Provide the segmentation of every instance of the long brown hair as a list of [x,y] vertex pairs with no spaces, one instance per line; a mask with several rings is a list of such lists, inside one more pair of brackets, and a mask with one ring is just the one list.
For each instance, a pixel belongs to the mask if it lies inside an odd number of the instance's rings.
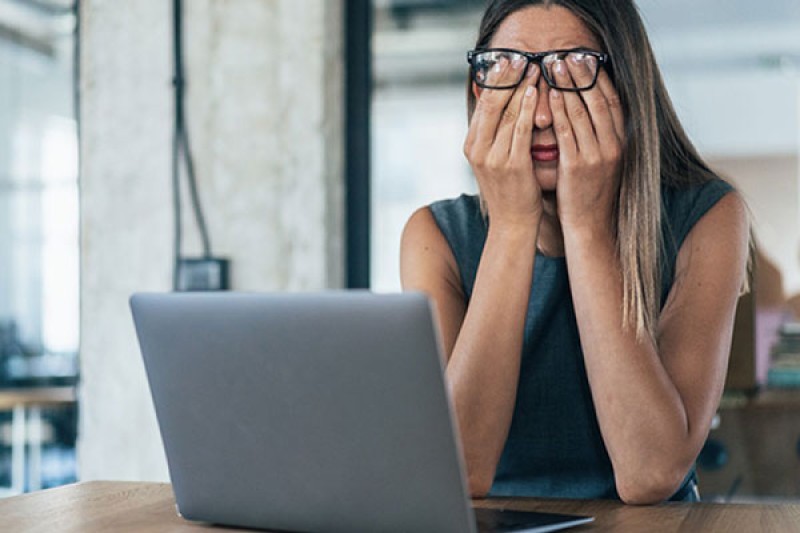
[[[641,18],[633,0],[493,0],[488,5],[481,22],[476,48],[488,47],[501,23],[511,14],[531,6],[562,6],[575,14],[595,36],[611,59],[610,75],[618,92],[625,117],[626,138],[623,153],[619,194],[615,207],[616,245],[623,276],[623,327],[634,327],[638,337],[654,339],[661,302],[661,265],[663,244],[661,230],[661,185],[680,186],[702,183],[717,177],[701,158],[679,121],[665,87]],[[471,119],[476,103],[470,75],[468,79],[468,114]]]

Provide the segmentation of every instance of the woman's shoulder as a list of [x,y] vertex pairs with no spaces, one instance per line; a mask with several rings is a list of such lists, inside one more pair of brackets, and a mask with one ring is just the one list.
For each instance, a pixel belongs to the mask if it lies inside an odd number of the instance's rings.
[[406,224],[405,232],[429,232],[436,229],[449,241],[459,233],[465,233],[465,229],[473,225],[476,219],[482,220],[480,209],[480,201],[477,195],[462,194],[458,197],[438,200],[415,210],[409,218]]
[[470,295],[487,232],[487,225],[480,206],[480,198],[475,195],[462,194],[458,197],[436,201],[415,211],[411,216],[404,230],[401,248],[406,252],[400,254],[410,259],[414,256],[422,256],[425,249],[447,258],[446,262],[458,274],[464,294]]
[[485,232],[486,224],[480,208],[480,198],[476,195],[463,194],[455,198],[445,199],[433,202],[428,207],[437,225],[451,244],[464,238],[474,239],[476,233]]
[[694,183],[673,185],[662,184],[662,222],[665,232],[680,245],[697,222],[715,205],[726,195],[736,190],[729,182],[717,177]]
[[480,214],[480,199],[478,195],[463,194],[454,198],[443,199],[435,201],[427,206],[436,218],[448,218],[471,217],[476,214]]
[[692,204],[705,199],[710,200],[714,198],[718,199],[730,192],[735,190],[734,186],[724,179],[717,177],[710,177],[700,181],[678,184],[672,184],[666,183],[662,184],[662,195],[665,201],[677,204]]

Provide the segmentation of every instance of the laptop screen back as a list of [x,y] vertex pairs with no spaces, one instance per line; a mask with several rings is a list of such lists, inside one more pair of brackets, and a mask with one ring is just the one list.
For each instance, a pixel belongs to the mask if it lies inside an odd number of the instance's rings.
[[421,294],[375,295],[363,292],[301,294],[135,294],[131,303],[179,510],[186,519],[250,527],[312,531],[409,531],[466,532],[475,531],[444,385],[437,337],[428,300]]

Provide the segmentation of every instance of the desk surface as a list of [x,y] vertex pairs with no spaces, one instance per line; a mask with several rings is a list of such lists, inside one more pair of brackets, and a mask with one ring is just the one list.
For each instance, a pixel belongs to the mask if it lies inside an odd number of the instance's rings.
[[60,386],[58,387],[11,388],[4,388],[0,389],[0,410],[8,410],[18,405],[40,405],[44,406],[53,405],[60,405],[72,403],[76,402],[76,388],[73,386]]
[[[170,485],[161,483],[87,482],[0,500],[0,531],[28,532],[79,532],[124,531],[150,533],[167,531],[171,533],[233,531],[243,533],[243,529],[212,528],[187,522],[177,517]],[[701,531],[706,532],[797,532],[800,528],[800,504],[768,505],[671,504],[647,507],[633,507],[610,501],[582,501],[523,499],[492,499],[475,502],[480,507],[504,507],[525,510],[593,515],[597,519],[592,525],[574,529],[574,531],[655,532]]]

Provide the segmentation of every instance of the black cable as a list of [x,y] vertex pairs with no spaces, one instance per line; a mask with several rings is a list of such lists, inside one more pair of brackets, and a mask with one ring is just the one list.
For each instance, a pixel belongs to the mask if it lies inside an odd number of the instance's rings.
[[175,101],[174,106],[175,119],[174,126],[172,154],[172,176],[173,198],[174,232],[173,267],[173,290],[179,290],[179,275],[181,251],[182,231],[181,221],[182,215],[181,209],[180,170],[179,164],[181,147],[181,140],[180,131],[182,123],[182,111],[183,89],[181,47],[182,34],[181,29],[182,22],[181,4],[179,0],[175,0],[173,16],[174,32],[174,76],[173,80]]
[[180,259],[181,255],[181,240],[182,236],[181,227],[181,207],[180,190],[179,167],[179,151],[178,146],[179,140],[177,132],[173,135],[172,174],[173,200],[174,232],[173,263],[173,290],[179,290]]
[[179,138],[176,132],[173,136],[172,171],[173,203],[174,227],[173,270],[173,289],[178,291],[179,285],[179,275],[181,251],[181,241],[182,237],[181,224],[181,207],[180,190],[179,167],[179,157],[180,152],[178,148]]
[[212,256],[211,244],[203,211],[198,192],[194,163],[192,158],[190,140],[186,121],[185,104],[185,80],[183,60],[183,0],[173,0],[174,69],[175,119],[173,141],[172,176],[173,188],[174,218],[174,260],[173,285],[176,290],[179,285],[179,268],[181,257],[182,233],[182,202],[180,186],[180,161],[183,154],[187,172],[187,179],[194,217],[201,235],[204,257],[208,258]]
[[[193,159],[191,155],[188,126],[184,123],[181,129],[184,153],[186,157],[186,164],[189,190],[196,222],[200,231],[202,239],[204,258],[211,258],[211,249],[210,240],[204,216],[197,189],[197,184],[195,176],[195,169]],[[185,121],[185,112],[183,115]]]
[[183,63],[183,0],[175,0],[177,17],[176,28],[175,50],[176,54],[176,77],[179,81],[180,91],[180,100],[176,102],[178,113],[176,117],[186,165],[189,190],[195,219],[200,232],[203,244],[204,257],[211,257],[211,247],[204,214],[197,190],[196,174],[189,139],[188,126],[186,121],[185,102],[185,73]]

